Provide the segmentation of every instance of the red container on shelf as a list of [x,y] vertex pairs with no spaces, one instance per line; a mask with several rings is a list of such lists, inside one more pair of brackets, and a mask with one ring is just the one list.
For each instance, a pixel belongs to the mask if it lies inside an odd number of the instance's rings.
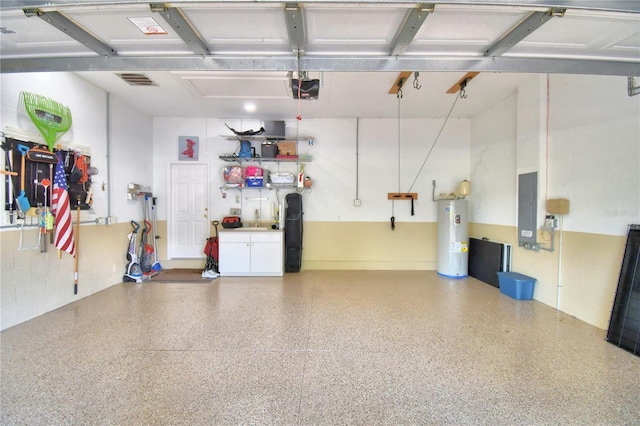
[[262,177],[263,175],[263,170],[261,167],[253,166],[247,166],[246,169],[246,176],[247,178],[254,177]]

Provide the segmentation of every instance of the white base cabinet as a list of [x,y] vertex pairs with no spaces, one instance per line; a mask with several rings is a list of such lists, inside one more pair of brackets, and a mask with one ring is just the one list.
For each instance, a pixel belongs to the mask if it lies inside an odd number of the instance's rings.
[[284,271],[284,248],[282,231],[264,231],[232,230],[223,230],[219,232],[219,270],[221,276],[282,276]]

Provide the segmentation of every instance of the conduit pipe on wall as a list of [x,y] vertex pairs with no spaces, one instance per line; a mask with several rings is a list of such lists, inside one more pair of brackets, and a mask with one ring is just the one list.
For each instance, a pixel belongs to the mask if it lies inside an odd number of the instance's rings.
[[359,200],[359,117],[356,117],[356,138],[355,155],[356,159],[355,172],[356,177],[355,188],[355,196],[356,204]]
[[111,217],[111,201],[110,162],[111,158],[110,151],[111,147],[110,138],[110,93],[107,92],[106,97],[106,129],[105,133],[106,141],[106,153],[107,193],[107,217]]
[[560,220],[560,226],[559,230],[560,234],[559,241],[558,265],[557,290],[557,296],[556,309],[561,311],[561,299],[562,277],[562,265],[563,243],[563,215],[560,215],[559,222]]

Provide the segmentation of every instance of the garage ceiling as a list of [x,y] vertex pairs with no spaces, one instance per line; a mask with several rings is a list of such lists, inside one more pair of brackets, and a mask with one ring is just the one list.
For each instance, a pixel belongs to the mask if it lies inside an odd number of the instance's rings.
[[[448,1],[417,3],[394,1],[311,1],[292,3],[265,1],[187,1],[156,2],[128,0],[42,1],[3,1],[0,11],[0,65],[2,73],[71,71],[155,116],[206,116],[229,117],[255,116],[267,119],[290,118],[302,111],[305,117],[380,116],[396,117],[400,102],[402,117],[445,116],[455,96],[444,93],[468,71],[481,71],[466,88],[468,98],[457,107],[454,116],[471,116],[512,93],[518,82],[536,73],[594,74],[620,76],[625,90],[627,76],[640,76],[640,2],[608,0]],[[315,101],[293,101],[289,79],[300,72],[321,80],[320,98]],[[400,71],[420,72],[416,82],[414,72],[404,85],[402,101],[388,93]],[[153,82],[142,86],[130,86],[120,75],[124,73],[141,73]],[[243,108],[249,101],[257,107],[254,113],[245,112]]]

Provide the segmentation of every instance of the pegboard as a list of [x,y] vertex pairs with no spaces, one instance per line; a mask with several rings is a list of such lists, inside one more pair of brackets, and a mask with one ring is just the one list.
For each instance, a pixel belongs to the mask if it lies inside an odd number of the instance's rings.
[[[23,159],[22,151],[36,149],[48,150],[46,146],[6,137],[2,145],[4,153],[5,170],[17,172],[17,176],[5,176],[5,190],[4,211],[17,211],[16,197],[24,190],[24,194],[32,207],[45,206],[45,198],[47,206],[51,207],[51,195],[56,165],[44,162],[30,160],[25,154],[24,169],[22,169]],[[89,210],[92,204],[91,187],[91,156],[75,151],[66,149],[54,149],[54,154],[61,153],[69,191],[69,196],[72,208],[79,206],[81,210]],[[45,189],[40,183],[44,179],[49,179],[51,184],[45,197]],[[24,189],[22,185],[22,178],[24,174]],[[21,151],[20,146],[25,147]]]

